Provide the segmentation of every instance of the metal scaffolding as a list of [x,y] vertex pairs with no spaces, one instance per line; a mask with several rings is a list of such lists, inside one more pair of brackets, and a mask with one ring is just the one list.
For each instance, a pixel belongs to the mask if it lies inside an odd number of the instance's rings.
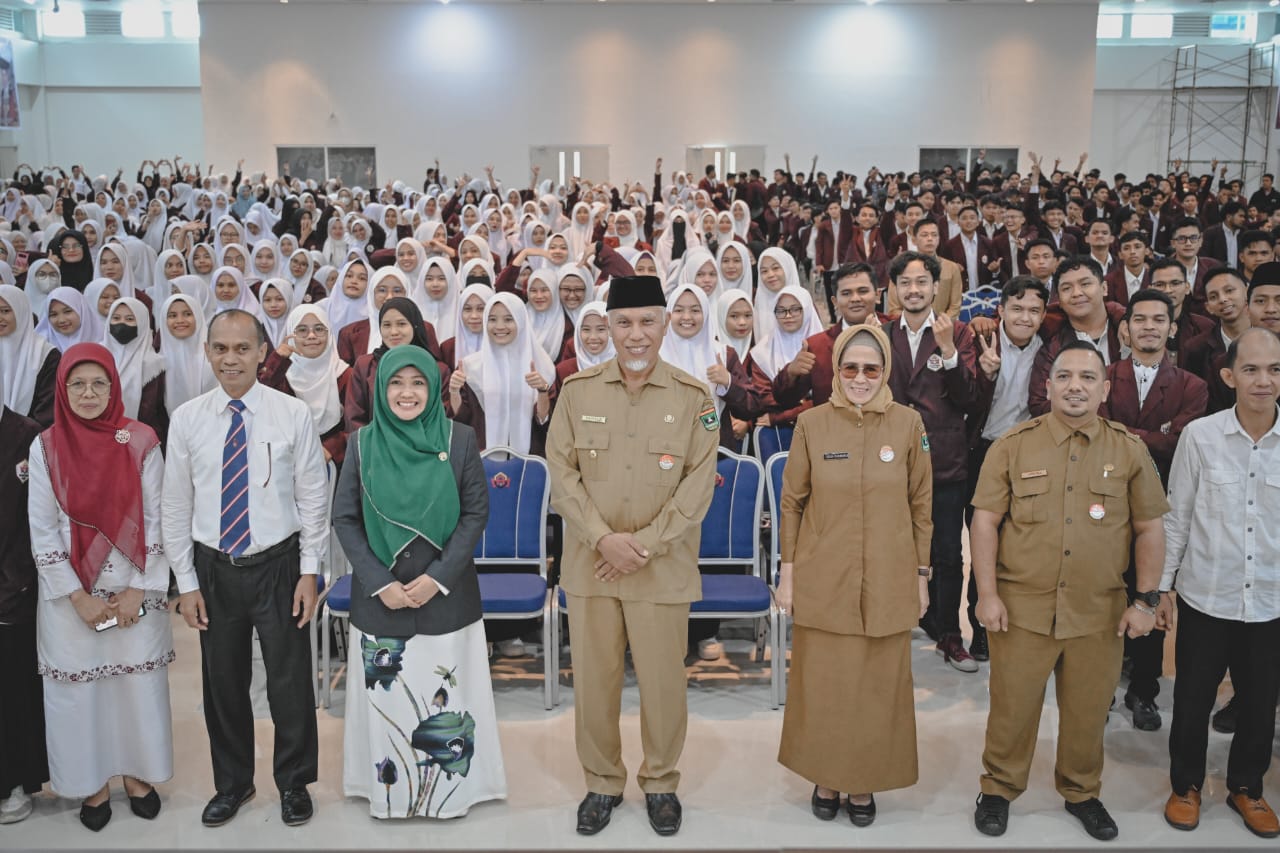
[[1230,176],[1242,178],[1247,186],[1256,185],[1267,164],[1276,95],[1274,87],[1275,44],[1267,43],[1248,46],[1219,46],[1189,45],[1175,49],[1173,64],[1167,169],[1174,170],[1179,159],[1183,169],[1206,174],[1213,159],[1228,167]]

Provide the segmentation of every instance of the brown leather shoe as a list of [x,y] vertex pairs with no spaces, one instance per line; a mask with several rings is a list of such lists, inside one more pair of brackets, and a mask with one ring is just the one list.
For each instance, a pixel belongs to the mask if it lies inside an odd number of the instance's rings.
[[1179,795],[1175,792],[1170,794],[1163,813],[1168,824],[1176,829],[1188,831],[1196,829],[1199,823],[1201,800],[1200,792],[1194,789],[1189,789],[1185,795]]
[[1262,798],[1254,799],[1249,798],[1247,792],[1236,792],[1228,795],[1227,802],[1230,808],[1241,816],[1246,827],[1257,836],[1265,838],[1274,838],[1280,836],[1280,822],[1275,813]]

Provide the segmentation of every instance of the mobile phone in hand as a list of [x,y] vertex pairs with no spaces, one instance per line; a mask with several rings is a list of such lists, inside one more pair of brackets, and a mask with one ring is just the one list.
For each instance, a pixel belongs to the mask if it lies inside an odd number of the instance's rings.
[[[94,626],[96,631],[101,632],[114,627],[118,626],[118,621],[117,617],[113,617],[105,621]],[[146,611],[145,604],[141,604],[139,609],[138,616],[140,618],[145,615]]]

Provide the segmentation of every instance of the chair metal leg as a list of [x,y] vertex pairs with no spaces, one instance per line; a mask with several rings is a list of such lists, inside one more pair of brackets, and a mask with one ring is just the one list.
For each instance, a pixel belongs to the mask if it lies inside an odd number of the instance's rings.
[[329,609],[326,604],[323,609],[321,629],[322,633],[321,643],[322,647],[322,660],[323,664],[321,677],[323,682],[322,689],[323,693],[322,706],[326,709],[330,707],[331,699],[330,673],[331,665],[330,632],[330,616]]
[[308,626],[310,641],[310,657],[313,686],[313,698],[317,709],[321,707],[320,702],[320,695],[316,681],[318,677],[318,640],[317,636],[318,620],[313,616]]
[[550,710],[554,707],[552,682],[555,677],[553,650],[553,631],[552,624],[553,612],[551,600],[554,591],[548,590],[543,612],[543,628],[542,632],[544,659],[544,710]]
[[552,699],[553,707],[558,707],[560,703],[560,680],[561,654],[561,625],[559,603],[559,590],[557,588],[552,590],[551,608],[553,621],[552,648],[553,659],[552,676]]

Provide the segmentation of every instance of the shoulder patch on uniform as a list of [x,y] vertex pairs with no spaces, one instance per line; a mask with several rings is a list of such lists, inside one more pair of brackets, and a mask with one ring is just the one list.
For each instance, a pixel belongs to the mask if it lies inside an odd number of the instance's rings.
[[921,449],[927,453],[931,452],[929,440],[927,432],[921,432],[920,439]]
[[599,375],[607,365],[607,362],[577,372],[563,379],[562,386],[594,376]]
[[699,408],[698,419],[701,423],[704,429],[708,431],[714,431],[719,429],[719,422],[714,402],[707,398]]
[[1025,431],[1029,430],[1039,425],[1043,420],[1045,416],[1038,416],[1016,425],[1006,431],[1005,436],[1016,434]]

